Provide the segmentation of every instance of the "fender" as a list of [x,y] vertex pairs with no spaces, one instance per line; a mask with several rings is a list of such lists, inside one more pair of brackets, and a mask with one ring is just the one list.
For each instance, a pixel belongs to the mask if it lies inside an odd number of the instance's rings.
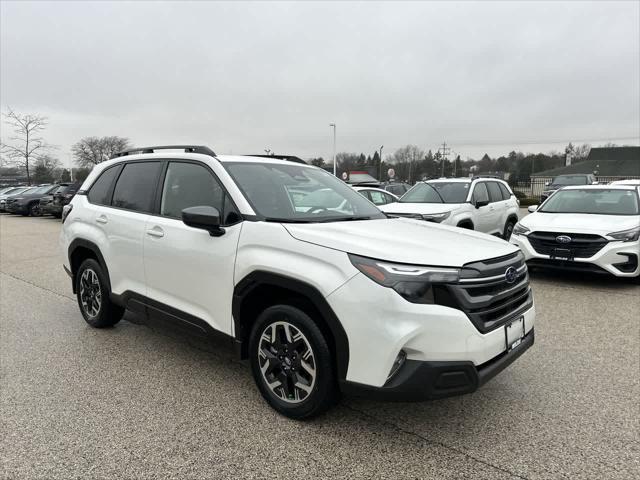
[[109,273],[103,256],[98,246],[94,243],[78,237],[71,242],[68,248],[68,257],[71,268],[72,287],[74,295],[76,292],[76,287],[75,276],[79,265],[74,265],[72,258],[75,251],[79,248],[85,248],[89,250],[94,254],[104,271],[107,282],[107,287],[111,290]]
[[246,338],[248,334],[243,327],[241,320],[243,301],[256,288],[260,286],[270,286],[282,288],[297,293],[309,301],[321,315],[332,335],[335,345],[335,353],[338,378],[344,380],[346,376],[349,359],[349,347],[347,335],[339,320],[322,294],[313,286],[294,278],[265,271],[254,271],[245,277],[235,286],[232,305],[232,312],[236,342],[240,345],[240,350],[243,357],[247,356]]

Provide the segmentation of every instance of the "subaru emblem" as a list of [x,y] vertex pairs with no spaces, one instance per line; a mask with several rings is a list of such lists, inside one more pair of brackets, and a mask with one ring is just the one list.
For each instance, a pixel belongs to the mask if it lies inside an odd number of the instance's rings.
[[572,238],[566,235],[560,235],[556,237],[556,242],[566,244],[571,242],[572,240]]
[[516,281],[517,277],[517,270],[513,267],[511,266],[506,269],[505,274],[505,279],[506,283],[511,284],[512,284]]

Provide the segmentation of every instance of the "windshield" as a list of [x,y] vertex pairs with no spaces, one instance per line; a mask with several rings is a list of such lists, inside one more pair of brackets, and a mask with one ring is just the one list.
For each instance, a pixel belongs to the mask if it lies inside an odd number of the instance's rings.
[[431,183],[421,183],[417,184],[404,194],[400,200],[401,203],[464,203],[467,198],[470,184],[467,182],[435,182]]
[[10,195],[18,193],[20,193],[26,190],[26,188],[24,187],[19,187],[15,188],[12,188],[3,192],[3,195]]
[[46,185],[48,186],[43,186],[36,188],[29,192],[31,194],[42,194],[46,193],[54,187],[51,185]]
[[567,176],[560,176],[553,179],[552,185],[584,185],[588,184],[586,175],[569,175]]
[[225,167],[256,212],[270,221],[293,222],[303,223],[386,218],[384,214],[352,188],[337,178],[321,169],[292,164],[252,163],[226,163]]
[[571,213],[594,214],[617,215],[639,215],[638,202],[638,196],[633,190],[605,189],[572,189],[558,191],[547,200],[539,211],[546,213]]

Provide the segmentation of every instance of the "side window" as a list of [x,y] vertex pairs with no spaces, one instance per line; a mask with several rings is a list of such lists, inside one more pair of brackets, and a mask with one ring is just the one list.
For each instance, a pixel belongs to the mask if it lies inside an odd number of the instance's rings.
[[509,200],[511,196],[511,194],[508,189],[504,184],[500,183],[498,183],[500,189],[502,193],[502,196],[503,200]]
[[372,202],[376,205],[383,205],[387,203],[386,199],[386,195],[380,192],[376,191],[368,191],[368,193],[370,197]]
[[240,220],[240,216],[226,193],[211,172],[203,166],[191,163],[175,162],[169,162],[163,188],[160,213],[164,216],[175,218],[181,218],[181,213],[184,208],[196,206],[210,206],[215,208],[220,212],[222,224],[228,224],[235,223]]
[[486,182],[490,197],[492,203],[493,202],[499,202],[503,200],[502,192],[501,191],[498,183],[494,181],[489,181],[491,182]]
[[485,187],[486,182],[480,182],[476,184],[474,189],[473,196],[474,203],[481,202],[489,202],[489,198],[488,193],[486,186]]
[[92,185],[89,190],[87,196],[90,203],[100,205],[109,205],[110,201],[108,197],[110,189],[119,170],[119,165],[111,167],[104,171]]
[[112,206],[141,212],[150,213],[153,207],[153,203],[156,185],[161,166],[161,162],[138,162],[126,164],[119,177],[116,184],[113,195]]

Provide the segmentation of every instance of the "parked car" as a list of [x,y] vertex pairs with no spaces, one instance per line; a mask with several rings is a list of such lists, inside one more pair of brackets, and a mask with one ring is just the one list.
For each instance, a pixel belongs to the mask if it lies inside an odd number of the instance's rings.
[[60,183],[57,188],[40,198],[40,213],[43,215],[52,215],[61,219],[63,207],[69,203],[79,188],[80,185],[75,183]]
[[558,191],[541,206],[528,207],[532,213],[521,220],[514,229],[511,242],[522,250],[529,265],[535,266],[611,274],[620,277],[639,277],[640,235],[640,188],[635,186],[616,185],[596,186],[568,186]]
[[406,183],[398,182],[386,182],[381,185],[380,189],[381,188],[399,197],[405,194],[407,191],[411,189],[411,185]]
[[6,190],[0,195],[0,212],[6,212],[6,200],[12,196],[20,194],[35,187],[20,186],[22,187],[13,187]]
[[392,215],[406,217],[465,228],[499,236],[508,239],[514,226],[518,220],[519,204],[509,185],[502,180],[481,178],[451,178],[432,180],[418,183],[395,203],[381,206],[382,211]]
[[355,187],[353,188],[366,198],[376,205],[383,205],[396,202],[400,199],[397,196],[389,192],[382,189],[371,187]]
[[5,207],[8,212],[15,214],[20,214],[26,216],[36,216],[40,215],[40,207],[39,202],[41,197],[46,194],[57,188],[57,185],[42,185],[44,186],[35,187],[17,194],[7,197]]
[[[535,312],[524,257],[515,245],[481,234],[403,218],[389,218],[347,184],[320,168],[282,160],[242,156],[218,156],[206,147],[188,146],[178,153],[175,146],[137,149],[95,166],[70,204],[64,207],[61,240],[64,267],[70,275],[81,313],[88,324],[98,328],[116,325],[127,308],[147,321],[169,322],[202,334],[216,333],[228,336],[242,358],[248,358],[260,393],[275,410],[295,419],[309,418],[332,406],[340,391],[360,391],[371,397],[406,399],[438,398],[472,392],[517,359],[534,341]],[[302,189],[330,190],[333,195],[317,195],[317,204],[309,206],[309,196],[290,195]],[[343,198],[337,208],[333,197]]]
[[550,183],[549,181],[545,186],[545,188],[540,197],[540,203],[542,203],[552,194],[559,189],[571,185],[588,185],[597,184],[596,177],[592,174],[568,174],[556,176]]
[[623,185],[640,186],[640,179],[626,179],[624,180],[619,180],[611,182],[610,185]]

